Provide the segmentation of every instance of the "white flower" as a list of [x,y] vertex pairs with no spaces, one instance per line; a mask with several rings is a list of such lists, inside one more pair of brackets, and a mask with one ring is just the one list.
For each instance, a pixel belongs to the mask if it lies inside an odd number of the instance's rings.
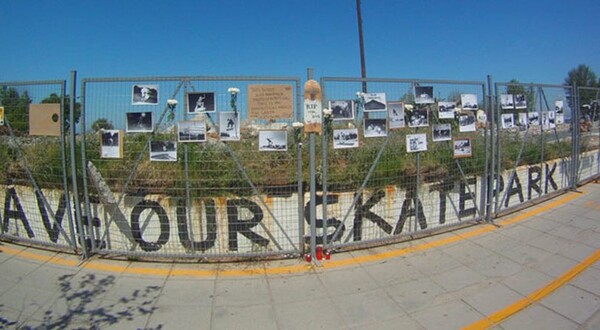
[[167,102],[168,105],[171,106],[176,106],[178,103],[179,102],[175,99],[168,99]]
[[241,91],[239,89],[234,87],[230,87],[228,90],[228,93],[233,94],[237,94]]
[[293,128],[301,128],[305,125],[301,122],[295,122],[292,124]]
[[326,116],[331,116],[333,114],[333,110],[328,108],[324,108],[326,109],[323,109],[323,114]]
[[405,107],[405,109],[411,111],[409,110],[413,110],[413,105],[409,104],[406,104]]
[[364,97],[364,93],[362,92],[357,92],[356,95],[358,98],[363,98]]
[[355,128],[355,124],[351,122],[349,123],[348,124],[348,128],[352,129]]

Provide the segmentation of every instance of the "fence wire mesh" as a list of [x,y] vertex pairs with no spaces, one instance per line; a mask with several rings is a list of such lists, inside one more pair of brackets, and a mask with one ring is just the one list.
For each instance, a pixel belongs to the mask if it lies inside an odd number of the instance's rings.
[[495,83],[495,93],[497,97],[496,119],[496,143],[497,149],[495,175],[493,182],[494,212],[497,216],[501,211],[521,207],[527,202],[541,198],[553,193],[573,188],[573,179],[570,169],[573,163],[571,123],[574,116],[572,101],[572,90],[571,86],[504,83]]
[[[89,177],[87,187],[93,209],[90,216],[97,219],[93,224],[102,228],[93,234],[97,252],[148,253],[160,256],[199,257],[233,257],[276,254],[299,254],[299,225],[300,225],[297,169],[298,149],[288,142],[293,134],[291,123],[297,118],[299,80],[287,78],[202,78],[187,77],[168,79],[108,79],[84,81],[86,132],[85,152]],[[254,91],[252,96],[275,101],[283,86],[289,93],[287,98],[291,111],[287,119],[269,120],[256,119],[248,110],[249,89],[267,87],[264,93]],[[150,102],[137,102],[136,89],[148,88],[158,95]],[[178,105],[170,109],[166,99],[178,100]],[[98,123],[108,123],[108,129],[98,130]],[[240,91],[232,97],[231,88],[236,88]],[[123,142],[116,147],[112,147],[114,142]],[[197,108],[202,102],[205,110]]]
[[66,143],[64,133],[70,129],[70,122],[62,120],[68,116],[65,94],[66,81],[50,81],[0,83],[0,105],[3,109],[3,124],[0,128],[0,179],[4,187],[0,193],[0,197],[4,202],[2,212],[2,237],[47,245],[75,248],[77,244],[72,224],[71,201],[66,179],[67,175]]
[[[323,219],[328,218],[323,235],[326,243],[335,247],[401,239],[406,236],[482,218],[483,186],[487,173],[485,140],[487,136],[485,125],[477,127],[477,110],[485,114],[486,100],[483,82],[371,79],[367,80],[369,93],[362,94],[362,79],[323,78],[322,82],[327,105],[332,107],[334,117],[331,132],[322,142],[327,144],[323,157],[328,171],[321,181],[322,193],[327,202],[321,201]],[[354,116],[344,116],[342,108],[345,103],[355,107]],[[378,107],[375,101],[387,102],[387,108]]]
[[600,171],[600,88],[582,87],[578,87],[578,102],[580,114],[579,121],[579,144],[578,149],[579,153],[578,170],[578,179],[583,182],[592,179],[597,178]]

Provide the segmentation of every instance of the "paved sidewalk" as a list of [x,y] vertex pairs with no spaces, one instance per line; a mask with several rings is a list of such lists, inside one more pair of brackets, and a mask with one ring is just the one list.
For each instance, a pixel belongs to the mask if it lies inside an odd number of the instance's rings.
[[498,227],[485,224],[415,241],[362,251],[336,254],[319,269],[299,259],[259,263],[219,264],[162,264],[103,260],[98,258],[79,264],[78,257],[0,242],[0,328],[81,329],[340,329],[459,329],[472,325],[476,328],[513,329],[600,329],[600,184],[591,183],[581,188],[582,193],[570,192],[547,202],[497,220]]

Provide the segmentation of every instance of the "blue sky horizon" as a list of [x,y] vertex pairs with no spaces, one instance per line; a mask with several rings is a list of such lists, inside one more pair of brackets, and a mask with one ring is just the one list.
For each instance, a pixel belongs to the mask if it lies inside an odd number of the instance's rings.
[[[305,1],[241,0],[219,1],[84,1],[66,0],[58,1],[6,0],[0,2],[0,35],[6,46],[0,54],[0,81],[18,81],[68,79],[71,70],[77,70],[79,78],[112,77],[190,76],[294,76],[305,80],[309,66],[317,77],[361,77],[355,0]],[[600,75],[600,43],[596,42],[600,31],[597,15],[600,10],[600,2],[583,0],[569,1],[455,1],[424,1],[414,2],[362,0],[362,7],[367,76],[375,78],[400,78],[466,80],[485,80],[489,73],[495,81],[504,82],[514,79],[524,83],[562,84],[568,71],[580,64],[587,64]]]

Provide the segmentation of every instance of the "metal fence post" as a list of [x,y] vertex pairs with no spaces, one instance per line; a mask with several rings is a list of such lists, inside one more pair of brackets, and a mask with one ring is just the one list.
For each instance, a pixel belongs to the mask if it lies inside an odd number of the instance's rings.
[[[89,253],[85,238],[85,235],[82,222],[82,212],[79,197],[77,174],[76,161],[76,126],[74,125],[75,113],[75,103],[76,99],[75,95],[76,91],[76,87],[77,71],[71,71],[70,105],[70,121],[72,126],[70,133],[70,142],[71,146],[70,150],[71,164],[71,174],[75,212],[75,218],[78,234],[82,248],[83,258],[85,259],[89,258]],[[82,119],[86,116],[82,113]]]
[[[487,222],[491,222],[491,210],[492,188],[493,184],[492,178],[494,178],[494,153],[495,149],[494,144],[494,123],[495,125],[494,115],[495,95],[493,94],[492,85],[493,80],[491,75],[487,75],[487,90],[488,94],[487,96],[488,100],[486,112],[488,117],[486,120],[490,122],[489,131],[489,146],[487,141],[488,131],[488,127],[485,128],[484,149],[485,147],[485,167],[484,182],[481,183],[486,187],[482,188],[482,192],[485,192],[485,218]],[[491,164],[489,158],[491,155]]]

